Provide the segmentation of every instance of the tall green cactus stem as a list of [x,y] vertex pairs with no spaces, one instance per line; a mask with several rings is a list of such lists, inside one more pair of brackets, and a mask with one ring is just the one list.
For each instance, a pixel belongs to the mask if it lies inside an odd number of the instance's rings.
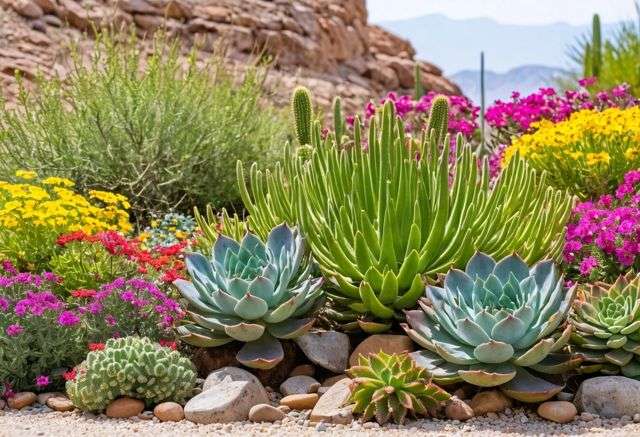
[[424,87],[422,83],[422,74],[420,64],[416,63],[414,66],[414,100],[420,100],[424,96],[425,92]]
[[434,98],[430,111],[427,129],[428,135],[435,135],[435,140],[436,144],[441,145],[446,136],[448,131],[449,109],[449,99],[445,96],[441,95]]
[[591,76],[595,77],[599,77],[601,72],[602,60],[602,40],[601,23],[600,18],[598,14],[594,14],[592,24],[592,37],[590,58],[591,68]]
[[178,352],[151,342],[148,338],[126,337],[107,340],[104,350],[91,352],[87,355],[86,360],[76,368],[76,378],[66,382],[66,391],[73,404],[81,410],[98,412],[104,410],[110,402],[119,397],[126,396],[142,400],[149,406],[168,401],[183,403],[193,395],[197,377],[196,370],[191,361]]
[[294,117],[296,135],[300,146],[311,144],[311,135],[313,114],[311,92],[305,87],[300,86],[295,89],[292,98],[292,109]]
[[337,145],[340,146],[342,142],[342,138],[345,132],[345,120],[342,112],[342,108],[341,101],[340,97],[335,97],[333,104],[333,116],[334,126],[335,140]]

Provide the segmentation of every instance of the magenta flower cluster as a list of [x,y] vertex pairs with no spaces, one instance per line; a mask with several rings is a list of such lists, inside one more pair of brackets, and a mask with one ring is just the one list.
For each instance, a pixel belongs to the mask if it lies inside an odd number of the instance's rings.
[[[372,101],[367,103],[364,109],[364,120],[366,124],[386,102],[393,102],[397,115],[401,117],[405,123],[405,128],[408,133],[419,135],[425,127],[428,115],[434,98],[440,94],[432,91],[416,100],[407,95],[399,96],[393,92],[388,93],[386,97],[380,100],[378,106]],[[462,133],[467,139],[471,138],[478,128],[477,121],[480,109],[464,96],[448,96],[450,104],[448,131],[454,136],[458,133]],[[354,122],[355,116],[349,116],[346,121],[351,127]]]
[[567,227],[566,244],[564,250],[564,259],[571,273],[578,279],[613,281],[617,276],[631,271],[640,272],[640,169],[626,173],[623,181],[614,194],[601,196],[597,201],[589,201],[578,204],[573,212],[571,221]]
[[517,92],[512,93],[511,101],[505,102],[498,100],[486,110],[486,122],[494,129],[510,128],[514,131],[520,133],[527,132],[533,123],[543,120],[558,122],[566,119],[574,112],[585,109],[592,109],[601,110],[612,107],[625,108],[639,104],[638,100],[630,94],[630,87],[625,84],[619,85],[608,91],[592,93],[586,87],[593,84],[592,79],[584,79],[579,82],[580,88],[576,90],[569,90],[559,94],[553,87],[541,88],[536,92],[527,96],[523,97]]
[[102,341],[106,338],[117,336],[139,335],[158,340],[166,338],[175,323],[184,317],[184,312],[178,303],[160,290],[154,283],[141,279],[132,279],[118,278],[112,282],[101,287],[99,291],[89,295],[84,295],[77,311],[87,315],[92,332],[92,341]]

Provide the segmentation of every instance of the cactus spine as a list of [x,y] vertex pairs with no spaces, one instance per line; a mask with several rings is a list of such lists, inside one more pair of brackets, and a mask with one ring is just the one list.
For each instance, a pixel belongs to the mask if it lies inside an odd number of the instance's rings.
[[296,135],[300,146],[311,144],[312,121],[313,117],[312,100],[310,91],[305,87],[300,86],[295,89],[292,98],[292,109],[294,117]]
[[416,63],[414,66],[414,100],[418,100],[424,96],[425,92],[424,87],[422,83],[422,74],[420,64]]
[[448,128],[449,106],[449,101],[447,97],[442,95],[439,95],[432,101],[427,128],[427,133],[430,135],[435,135],[435,140],[437,144],[441,144],[447,134]]

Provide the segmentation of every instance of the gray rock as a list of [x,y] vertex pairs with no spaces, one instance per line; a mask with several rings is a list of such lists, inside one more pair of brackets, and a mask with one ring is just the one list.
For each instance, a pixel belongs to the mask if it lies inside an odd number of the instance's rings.
[[262,386],[248,381],[228,381],[217,384],[213,390],[204,391],[189,401],[184,407],[185,418],[190,421],[201,424],[226,423],[247,420],[250,410],[254,405],[268,403],[268,399]]
[[209,375],[203,383],[202,391],[204,392],[210,390],[218,384],[231,380],[232,381],[248,381],[259,385],[264,388],[258,378],[248,371],[237,367],[227,366],[229,367],[223,367],[212,372]]
[[352,406],[347,406],[351,393],[351,379],[342,379],[329,388],[327,392],[323,394],[314,407],[309,418],[311,422],[323,422],[335,424],[349,424],[353,421]]
[[280,386],[280,392],[285,396],[293,394],[304,394],[313,393],[317,392],[320,385],[318,381],[313,378],[309,376],[300,375],[291,377],[284,381]]
[[259,404],[254,406],[250,409],[249,416],[249,420],[253,422],[275,422],[281,420],[285,417],[285,413],[281,410],[268,404]]
[[309,359],[312,362],[322,367],[335,373],[344,373],[347,367],[349,358],[349,339],[346,334],[333,331],[317,331],[303,335],[295,340],[298,345]]
[[576,394],[574,402],[579,411],[595,414],[605,418],[618,418],[626,415],[631,417],[640,410],[640,381],[621,376],[603,376],[585,380],[581,385]]

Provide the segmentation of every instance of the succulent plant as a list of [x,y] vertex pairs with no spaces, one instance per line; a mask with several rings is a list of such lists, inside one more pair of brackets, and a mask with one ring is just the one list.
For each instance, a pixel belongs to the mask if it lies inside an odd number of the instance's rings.
[[516,255],[509,256],[496,263],[492,257],[477,252],[470,260],[465,271],[453,269],[446,274],[443,287],[427,286],[427,298],[420,301],[421,310],[406,311],[407,324],[401,325],[412,339],[426,349],[411,354],[418,365],[427,369],[437,383],[450,383],[462,381],[482,387],[498,386],[507,395],[525,402],[536,402],[549,399],[564,387],[548,381],[533,374],[560,375],[579,364],[580,359],[562,352],[570,337],[572,327],[568,324],[559,331],[568,314],[576,288],[566,289],[553,261],[548,260],[537,263],[530,269],[524,261]]
[[427,415],[450,397],[448,393],[439,387],[431,383],[425,369],[416,366],[410,357],[406,354],[396,354],[388,355],[381,351],[367,357],[360,355],[358,361],[358,365],[350,368],[347,372],[353,377],[356,384],[352,394],[351,399],[355,404],[353,412],[362,414],[362,421],[367,421],[374,417],[379,424],[385,424],[392,416],[396,423],[403,423],[408,413],[414,416]]
[[579,370],[583,373],[599,372],[610,375],[622,373],[625,377],[640,378],[640,276],[629,275],[621,277],[612,285],[599,283],[591,285],[580,286],[573,307],[571,321],[575,329],[570,341],[573,350],[583,356],[584,360]]
[[[452,267],[463,267],[477,249],[496,257],[503,257],[517,251],[529,264],[548,257],[560,258],[565,227],[573,201],[569,195],[546,186],[543,175],[539,176],[520,158],[511,161],[496,182],[490,184],[487,165],[479,167],[470,147],[458,140],[455,166],[450,166],[449,137],[439,143],[437,129],[409,148],[403,124],[395,115],[392,103],[387,103],[379,117],[372,118],[365,147],[360,123],[356,121],[350,147],[339,147],[331,133],[322,140],[317,123],[313,134],[311,156],[301,158],[289,144],[282,164],[263,172],[253,165],[247,182],[240,162],[237,167],[241,196],[249,213],[248,224],[253,231],[262,236],[275,224],[283,222],[300,226],[323,273],[332,283],[328,292],[333,308],[326,314],[346,330],[361,329],[367,332],[379,332],[389,329],[395,319],[403,319],[402,310],[414,307],[424,288],[423,276],[434,277]],[[446,101],[441,100],[437,106],[444,116]]]
[[294,123],[296,135],[300,146],[303,146],[311,143],[311,136],[313,113],[311,94],[307,88],[300,86],[295,89],[292,98],[291,104],[294,117]]
[[196,371],[191,361],[176,351],[152,342],[148,338],[130,337],[107,340],[104,350],[90,352],[84,362],[75,368],[75,378],[67,381],[66,390],[70,399],[77,408],[86,411],[103,411],[110,402],[119,397],[124,396],[140,399],[150,406],[166,401],[183,403],[193,395],[197,377]]
[[196,346],[209,347],[219,346],[235,340],[245,343],[236,356],[238,361],[249,367],[267,369],[276,366],[285,356],[279,339],[293,339],[307,332],[314,322],[314,317],[299,318],[308,314],[322,293],[322,279],[312,277],[315,265],[306,252],[304,240],[298,231],[283,224],[274,228],[269,234],[265,245],[255,234],[247,233],[240,243],[224,235],[219,235],[214,245],[210,259],[199,253],[190,253],[185,256],[186,266],[193,282],[178,279],[174,283],[188,303],[188,313],[191,320],[177,329],[184,341]]

